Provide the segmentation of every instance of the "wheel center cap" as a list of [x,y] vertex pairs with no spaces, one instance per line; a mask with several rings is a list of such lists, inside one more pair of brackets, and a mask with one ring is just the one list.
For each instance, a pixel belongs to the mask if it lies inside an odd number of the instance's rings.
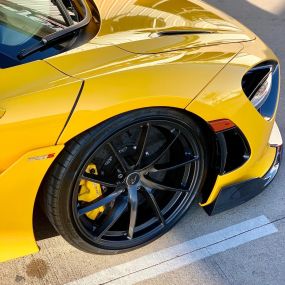
[[138,184],[138,183],[140,180],[140,176],[139,174],[135,172],[136,173],[132,173],[127,176],[126,181],[126,182],[128,186],[132,186]]

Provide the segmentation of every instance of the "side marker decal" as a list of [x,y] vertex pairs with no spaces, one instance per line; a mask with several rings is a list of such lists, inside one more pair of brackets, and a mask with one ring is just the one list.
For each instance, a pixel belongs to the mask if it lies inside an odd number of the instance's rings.
[[51,153],[53,154],[49,154],[40,156],[31,157],[27,159],[30,161],[37,161],[41,160],[50,159],[55,157],[55,153]]

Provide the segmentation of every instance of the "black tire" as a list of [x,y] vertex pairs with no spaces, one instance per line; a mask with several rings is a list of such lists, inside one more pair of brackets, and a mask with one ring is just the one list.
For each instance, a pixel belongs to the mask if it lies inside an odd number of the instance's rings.
[[[199,125],[185,113],[168,108],[150,108],[130,112],[116,117],[105,122],[98,126],[87,131],[68,142],[66,146],[49,171],[44,181],[42,190],[43,204],[46,215],[59,234],[71,244],[81,250],[92,253],[101,254],[112,254],[128,251],[146,244],[154,240],[168,231],[177,223],[189,208],[196,195],[201,189],[207,174],[208,162],[204,137]],[[88,174],[86,168],[91,161],[95,163],[101,176],[107,175],[101,187],[104,197],[109,197],[116,192],[117,198],[104,206],[104,211],[93,220],[86,216],[86,208],[90,203],[79,201],[78,196],[86,175],[93,181],[100,178],[93,173]],[[116,182],[116,188],[111,182],[118,172],[124,175],[122,182]],[[122,158],[128,166],[128,172],[122,172],[123,166],[120,162]],[[135,170],[130,161],[138,159],[135,163],[140,170]],[[108,146],[117,148],[110,157]],[[109,188],[104,183],[107,178],[113,188]],[[115,222],[107,225],[112,217],[116,217]],[[116,150],[120,157],[117,162]],[[131,199],[131,191],[136,198]],[[136,136],[136,143],[131,143]],[[169,149],[162,150],[169,144]],[[169,183],[173,186],[163,186]],[[149,166],[150,172],[145,171]],[[169,164],[174,161],[174,166]],[[158,159],[153,163],[154,158]],[[123,149],[121,153],[119,147]]]

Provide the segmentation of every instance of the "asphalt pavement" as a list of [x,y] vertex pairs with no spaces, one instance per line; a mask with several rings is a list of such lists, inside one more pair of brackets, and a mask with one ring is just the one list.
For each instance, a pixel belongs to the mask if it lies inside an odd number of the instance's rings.
[[[102,256],[87,254],[79,251],[68,244],[57,234],[42,216],[36,224],[36,234],[41,251],[37,254],[0,264],[0,284],[68,284],[72,285],[95,284],[145,284],[149,285],[186,284],[279,284],[285,284],[285,165],[284,162],[275,180],[264,193],[244,205],[215,216],[210,217],[198,206],[193,206],[179,224],[167,234],[153,243],[143,248],[129,253],[113,256]],[[285,0],[266,1],[262,0],[208,0],[207,2],[225,11],[239,20],[259,35],[276,53],[279,57],[283,66],[285,66]],[[278,122],[281,132],[285,138],[285,104],[284,87],[282,83],[281,98],[278,115]],[[282,78],[284,78],[285,67],[282,72]]]

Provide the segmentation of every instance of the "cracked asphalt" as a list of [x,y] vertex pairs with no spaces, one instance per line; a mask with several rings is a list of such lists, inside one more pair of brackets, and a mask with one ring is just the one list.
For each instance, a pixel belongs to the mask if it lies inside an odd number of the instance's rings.
[[[251,201],[241,206],[210,218],[199,206],[193,206],[179,224],[165,236],[145,247],[130,253],[114,256],[95,256],[81,252],[70,246],[51,228],[43,216],[36,224],[36,234],[41,251],[37,254],[0,264],[0,284],[64,284],[75,281],[73,284],[97,284],[96,271],[102,278],[104,284],[131,284],[135,283],[148,285],[185,284],[285,284],[285,168],[284,164],[275,180],[266,191]],[[239,20],[259,35],[275,52],[279,57],[285,67],[285,0],[274,0],[270,1],[258,0],[207,0],[207,2],[225,11]],[[278,122],[281,132],[285,137],[285,122],[284,118],[285,106],[284,87],[282,83],[281,98],[278,115]],[[190,251],[186,259],[175,255],[171,249],[181,245]],[[230,226],[239,232],[236,236],[230,236],[226,239],[220,238],[226,235]],[[121,272],[127,272],[128,280],[121,279],[116,277]],[[130,274],[132,267],[141,269],[139,275]],[[217,240],[215,244],[205,242],[214,235]],[[193,245],[197,246],[196,251],[192,250]],[[90,279],[81,279],[90,275]],[[284,72],[284,68],[281,75],[284,79]],[[154,267],[157,259],[158,267]],[[140,268],[145,264],[146,269]],[[168,256],[167,261],[163,256]]]

